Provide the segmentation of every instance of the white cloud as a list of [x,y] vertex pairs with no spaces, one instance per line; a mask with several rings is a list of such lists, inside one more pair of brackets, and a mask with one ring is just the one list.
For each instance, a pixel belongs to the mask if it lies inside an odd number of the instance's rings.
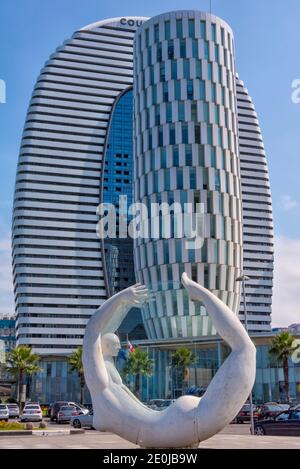
[[281,195],[280,204],[281,208],[285,211],[290,211],[295,209],[298,208],[299,204],[298,203],[294,198],[289,195],[283,195],[282,197]]
[[300,323],[300,239],[294,239],[281,236],[275,238],[275,264],[274,289],[272,323],[273,327],[280,326],[287,326],[293,323]]

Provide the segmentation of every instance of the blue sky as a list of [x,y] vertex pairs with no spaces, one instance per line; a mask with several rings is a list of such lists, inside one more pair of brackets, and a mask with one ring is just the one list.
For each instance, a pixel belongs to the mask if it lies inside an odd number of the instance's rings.
[[[224,18],[232,27],[235,33],[238,72],[248,88],[258,112],[268,158],[273,198],[275,230],[278,247],[276,253],[280,270],[277,274],[276,306],[279,315],[283,293],[288,294],[292,283],[298,288],[300,277],[300,268],[295,272],[295,263],[300,266],[300,162],[299,156],[300,140],[300,106],[293,103],[291,97],[292,91],[291,82],[300,77],[299,51],[300,47],[299,23],[300,15],[300,0],[212,0],[212,12]],[[36,79],[44,63],[55,49],[77,29],[85,25],[107,17],[136,15],[151,16],[170,10],[183,9],[209,10],[209,0],[185,1],[173,0],[142,2],[134,0],[105,2],[100,0],[1,0],[0,59],[0,79],[5,80],[7,89],[7,103],[0,105],[0,263],[2,270],[0,274],[0,312],[11,308],[11,295],[8,291],[10,279],[9,268],[9,230],[14,183],[18,150],[29,99]],[[291,307],[294,312],[288,320],[300,318],[295,301]],[[280,277],[282,270],[287,271],[284,279]],[[282,287],[279,294],[279,282]]]

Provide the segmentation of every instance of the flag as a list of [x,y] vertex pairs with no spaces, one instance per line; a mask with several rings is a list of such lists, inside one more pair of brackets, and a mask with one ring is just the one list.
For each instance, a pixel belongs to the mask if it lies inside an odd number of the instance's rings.
[[134,352],[135,350],[135,349],[131,342],[128,340],[128,345],[130,352]]

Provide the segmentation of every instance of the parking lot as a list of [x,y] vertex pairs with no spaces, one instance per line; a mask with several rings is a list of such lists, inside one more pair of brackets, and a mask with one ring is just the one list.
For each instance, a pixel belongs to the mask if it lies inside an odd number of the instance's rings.
[[[39,436],[35,435],[31,436],[23,436],[5,437],[0,435],[0,448],[3,449],[124,449],[137,448],[139,447],[109,432],[100,432],[93,430],[86,430],[84,434],[74,435],[58,434]],[[198,448],[223,449],[300,449],[300,438],[296,437],[262,436],[254,436],[250,435],[248,423],[243,425],[229,425],[221,432],[208,440],[201,443]],[[55,423],[49,423],[48,429],[59,430],[68,429],[70,425],[58,425]]]

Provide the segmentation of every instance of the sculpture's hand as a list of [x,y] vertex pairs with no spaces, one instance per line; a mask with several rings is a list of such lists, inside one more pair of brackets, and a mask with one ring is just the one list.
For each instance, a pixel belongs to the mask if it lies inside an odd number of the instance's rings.
[[140,305],[147,300],[148,296],[148,292],[147,288],[139,283],[136,284],[124,290],[122,290],[119,294],[121,299],[124,304],[129,305],[133,305],[138,306]]
[[188,277],[187,273],[184,272],[182,275],[182,283],[187,291],[192,301],[201,301],[201,297],[200,299],[199,296],[201,286],[197,284]]

